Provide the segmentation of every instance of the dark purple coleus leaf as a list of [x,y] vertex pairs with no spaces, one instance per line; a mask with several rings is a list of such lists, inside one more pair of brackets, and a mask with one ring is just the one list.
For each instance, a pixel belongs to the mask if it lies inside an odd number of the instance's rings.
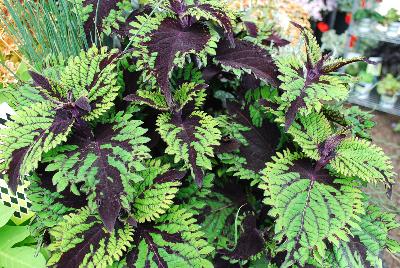
[[42,87],[40,88],[44,89],[48,91],[52,91],[52,87],[49,80],[45,77],[40,74],[33,71],[29,71],[29,73],[33,80],[33,86],[38,87]]
[[[95,130],[85,138],[81,137],[70,141],[71,147],[67,147],[64,153],[58,155],[51,160],[52,163],[47,167],[47,171],[57,171],[55,177],[64,176],[67,174],[74,183],[84,183],[88,189],[88,194],[94,193],[100,217],[109,231],[113,230],[116,220],[119,215],[121,208],[121,199],[125,193],[122,181],[123,176],[130,176],[129,174],[141,166],[138,162],[147,155],[148,149],[143,143],[149,140],[141,136],[147,131],[140,126],[141,121],[129,120],[130,116],[126,114],[123,118],[113,122],[97,125]],[[71,161],[72,158],[76,163],[73,165],[63,165],[67,161]],[[132,129],[132,126],[134,130],[129,132],[130,136],[125,134],[128,128]],[[84,178],[81,174],[85,174]],[[126,157],[130,155],[129,159]]]
[[[217,7],[210,4],[201,4],[195,0],[193,5],[187,5],[184,0],[170,0],[170,9],[175,12],[180,20],[182,26],[186,28],[191,26],[197,21],[196,18],[192,17],[188,11],[192,8],[200,9],[203,12],[210,14],[211,16],[224,30],[226,37],[229,41],[231,46],[234,46],[234,35],[231,20],[227,14],[222,10]],[[199,21],[203,21],[201,17]]]
[[55,82],[50,80],[44,76],[34,71],[29,70],[29,73],[33,81],[32,86],[36,87],[39,89],[39,93],[44,99],[52,101],[56,100],[57,101],[66,101],[66,99],[57,91]]
[[233,49],[226,40],[221,41],[218,46],[216,58],[216,61],[222,65],[225,66],[237,69],[247,69],[251,71],[256,77],[276,87],[279,86],[279,80],[277,79],[278,71],[276,66],[271,56],[268,51],[258,46],[247,41],[240,40],[236,39],[235,42],[236,45]]
[[[49,267],[66,267],[70,268],[87,267],[100,267],[109,265],[110,261],[114,260],[118,260],[121,255],[123,255],[133,238],[133,228],[128,225],[123,225],[119,221],[115,231],[110,232],[106,230],[97,215],[92,214],[91,210],[85,208],[77,211],[77,214],[70,214],[70,217],[64,219],[57,224],[58,231],[50,231],[53,241],[49,248],[54,253],[48,263]],[[68,249],[62,245],[67,241],[70,243]],[[100,252],[97,251],[102,248],[101,259],[98,258]],[[75,236],[71,237],[71,230]]]
[[275,32],[273,32],[265,39],[262,42],[263,45],[270,46],[271,44],[274,46],[278,47],[282,47],[287,45],[291,42],[281,37]]
[[187,6],[184,0],[169,0],[170,5],[170,9],[174,12],[181,18],[183,15],[187,10]]
[[320,160],[319,158],[317,165],[317,168],[322,168],[326,166],[336,155],[336,150],[337,146],[341,143],[342,140],[346,138],[346,134],[342,132],[342,133],[337,134],[330,137],[320,144],[318,144],[318,152],[320,156]]
[[178,134],[178,138],[182,140],[188,147],[189,161],[196,183],[200,186],[202,185],[202,181],[204,177],[204,173],[202,168],[197,164],[197,160],[198,154],[194,147],[192,146],[193,142],[198,142],[198,137],[197,139],[195,135],[196,131],[196,127],[200,126],[200,122],[201,118],[197,116],[193,116],[184,118],[180,114],[176,113],[172,119],[171,123],[178,127],[182,128],[182,131]]
[[[111,11],[117,9],[117,4],[121,1],[115,0],[84,0],[83,3],[83,7],[92,6],[92,11],[88,14],[88,18],[84,24],[84,30],[86,35],[89,40],[92,39],[94,40],[94,36],[102,31],[103,20],[109,15]],[[97,28],[97,33],[96,31]]]
[[179,181],[183,179],[187,173],[186,171],[170,170],[158,176],[153,180],[153,183],[158,184],[160,184],[168,182]]
[[310,159],[303,158],[295,161],[292,164],[289,168],[288,172],[295,172],[299,173],[301,178],[306,179],[307,179],[321,183],[328,184],[335,186],[334,184],[334,180],[335,178],[330,175],[328,170],[320,168],[317,163],[316,163]]
[[254,172],[258,172],[263,169],[265,165],[275,153],[281,134],[275,123],[263,122],[263,126],[259,128],[253,125],[251,120],[249,111],[247,106],[242,109],[240,103],[228,102],[227,105],[228,112],[236,122],[250,129],[250,130],[242,133],[248,142],[248,146],[242,145],[240,147],[240,152],[242,156],[246,158],[247,163],[246,167]]
[[257,37],[258,33],[258,28],[256,24],[252,22],[246,21],[243,22],[249,35],[252,37]]
[[285,115],[285,130],[287,131],[290,127],[294,121],[300,108],[305,107],[306,105],[304,99],[304,98],[306,94],[303,91],[290,105]]
[[174,67],[174,63],[175,57],[178,52],[183,53],[191,51],[195,53],[202,51],[210,38],[210,34],[206,26],[200,23],[196,23],[186,28],[182,27],[180,22],[171,18],[166,18],[161,24],[158,29],[150,34],[151,40],[143,44],[147,46],[150,53],[157,53],[154,69],[154,74],[163,94],[165,95],[167,103],[170,107],[174,107],[169,81],[170,74]]
[[195,4],[195,6],[203,11],[207,12],[217,19],[219,23],[223,28],[226,35],[227,40],[228,40],[231,47],[234,47],[235,45],[234,35],[231,20],[227,14],[222,10],[218,9],[215,7],[209,4]]
[[237,242],[236,246],[232,252],[225,250],[221,253],[234,259],[245,260],[263,251],[265,247],[265,241],[263,235],[261,231],[257,229],[256,222],[256,217],[253,215],[249,215],[243,220],[242,224],[244,231],[240,236]]
[[206,83],[208,83],[213,79],[219,74],[222,72],[222,69],[218,66],[210,64],[202,70],[202,74],[203,78],[204,79]]
[[218,154],[226,153],[230,153],[235,151],[239,149],[241,144],[240,143],[240,142],[235,139],[228,136],[224,137],[223,137],[220,143],[220,145],[215,148],[215,152]]

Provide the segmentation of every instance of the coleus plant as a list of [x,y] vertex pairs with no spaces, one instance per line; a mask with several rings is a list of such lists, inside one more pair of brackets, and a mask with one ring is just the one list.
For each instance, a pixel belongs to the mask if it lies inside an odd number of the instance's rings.
[[68,60],[64,66],[50,66],[42,73],[31,71],[32,82],[13,91],[10,103],[16,111],[0,134],[0,169],[13,191],[21,181],[29,180],[29,196],[35,216],[31,224],[33,230],[51,252],[47,265],[55,267],[382,267],[381,250],[400,251],[400,244],[389,237],[388,231],[399,226],[393,216],[373,204],[362,190],[367,183],[384,183],[390,191],[395,176],[389,158],[369,140],[370,116],[360,110],[338,105],[348,96],[350,77],[336,72],[341,66],[364,59],[334,59],[322,53],[315,39],[308,30],[298,26],[304,37],[304,48],[291,55],[278,47],[289,44],[275,32],[264,36],[253,23],[243,21],[221,1],[151,1],[126,15],[125,4],[117,1],[98,2],[80,1],[87,39],[94,35],[105,43],[110,34],[120,40],[121,48],[93,47]]

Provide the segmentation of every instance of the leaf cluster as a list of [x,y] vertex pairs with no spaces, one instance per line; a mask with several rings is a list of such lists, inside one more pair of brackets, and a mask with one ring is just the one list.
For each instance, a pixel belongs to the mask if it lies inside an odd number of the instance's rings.
[[339,104],[349,93],[350,76],[336,72],[342,66],[365,59],[333,59],[330,54],[324,56],[313,35],[297,24],[305,46],[294,54],[278,48],[290,44],[275,33],[268,35],[249,22],[243,22],[239,14],[227,9],[223,2],[212,0],[162,0],[134,7],[119,1],[75,1],[85,36],[85,41],[93,45],[78,52],[62,64],[50,66],[41,72],[30,70],[31,81],[10,94],[15,113],[0,131],[0,170],[13,191],[22,180],[30,180],[28,193],[35,216],[30,226],[36,237],[43,236],[44,246],[52,253],[46,265],[57,267],[272,267],[381,267],[380,253],[384,248],[396,253],[400,248],[399,243],[389,238],[388,231],[398,227],[395,217],[370,204],[362,188],[369,183],[383,183],[390,192],[395,176],[389,157],[370,141],[371,116],[356,108],[345,108]]

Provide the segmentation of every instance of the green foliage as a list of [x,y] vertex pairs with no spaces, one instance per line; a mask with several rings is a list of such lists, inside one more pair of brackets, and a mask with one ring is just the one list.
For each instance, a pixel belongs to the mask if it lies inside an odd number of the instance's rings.
[[[118,73],[116,69],[117,65],[115,61],[118,52],[115,50],[108,51],[106,47],[99,48],[93,47],[86,52],[81,52],[78,56],[69,58],[67,66],[61,75],[62,89],[63,93],[66,94],[65,90],[71,90],[74,97],[78,99],[83,96],[87,97],[90,102],[96,102],[95,108],[84,119],[89,121],[98,118],[112,107],[120,89],[117,80]],[[101,68],[102,64],[106,67]]]
[[349,108],[346,108],[341,105],[333,105],[331,106],[325,106],[323,110],[323,114],[330,120],[344,127],[351,127],[352,134],[358,137],[366,139],[371,140],[371,129],[375,126],[375,122],[372,120],[374,116],[371,112],[363,111],[357,106],[353,106]]
[[62,218],[62,216],[73,211],[73,209],[68,207],[63,204],[58,202],[58,200],[62,200],[63,196],[58,192],[53,192],[40,186],[40,178],[36,175],[34,175],[29,178],[30,180],[30,185],[27,194],[32,204],[31,210],[36,214],[31,224],[31,228],[35,235],[40,235],[46,228],[50,228],[55,226]]
[[362,9],[358,9],[354,15],[354,19],[355,21],[359,21],[363,19],[370,19],[375,20],[375,21],[380,23],[384,22],[385,18],[385,17],[380,14],[376,11],[372,9],[366,8]]
[[[294,101],[299,97],[304,97],[305,105],[298,111],[303,115],[307,115],[313,111],[320,111],[323,104],[323,102],[332,101],[332,100],[340,102],[346,99],[348,95],[348,83],[351,81],[349,76],[340,76],[333,74],[322,74],[317,82],[306,82],[307,78],[307,73],[299,76],[299,71],[305,63],[305,56],[302,52],[301,57],[292,55],[286,56],[282,56],[277,59],[277,65],[282,75],[278,76],[282,82],[281,89],[285,90],[278,100],[280,104],[280,109],[284,110]],[[322,56],[319,48],[316,44],[315,36],[308,36],[312,41],[309,48],[313,65],[316,64]]]
[[46,261],[42,254],[36,251],[35,246],[37,245],[30,245],[27,239],[30,235],[28,226],[14,226],[8,223],[15,210],[0,204],[0,267],[10,267],[33,268],[37,268],[46,267]]
[[66,0],[58,1],[41,1],[25,3],[15,0],[5,0],[4,3],[11,16],[11,21],[7,19],[6,14],[0,15],[0,22],[7,26],[7,30],[15,40],[20,41],[18,49],[22,54],[36,69],[41,70],[52,65],[60,64],[71,56],[75,56],[88,47],[84,34],[83,25],[81,19],[73,11],[75,5]]
[[378,208],[374,206],[368,206],[365,215],[361,217],[360,226],[359,228],[352,228],[351,231],[354,236],[348,241],[339,243],[341,244],[332,247],[332,251],[327,256],[325,261],[327,265],[338,267],[382,267],[382,260],[378,257],[383,247],[384,248],[397,253],[399,249],[399,243],[389,238],[388,231],[397,227],[400,225],[394,220],[395,215],[383,212]]

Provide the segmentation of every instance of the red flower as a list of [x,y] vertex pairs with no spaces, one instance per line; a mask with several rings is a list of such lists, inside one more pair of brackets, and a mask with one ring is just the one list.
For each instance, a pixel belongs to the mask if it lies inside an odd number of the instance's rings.
[[350,45],[349,43],[350,48],[354,47],[357,41],[357,37],[352,35],[350,39]]
[[352,14],[351,13],[347,13],[345,17],[345,23],[349,25],[351,21],[352,17]]
[[322,32],[325,32],[329,30],[330,29],[328,24],[324,22],[318,22],[317,25],[318,30]]

